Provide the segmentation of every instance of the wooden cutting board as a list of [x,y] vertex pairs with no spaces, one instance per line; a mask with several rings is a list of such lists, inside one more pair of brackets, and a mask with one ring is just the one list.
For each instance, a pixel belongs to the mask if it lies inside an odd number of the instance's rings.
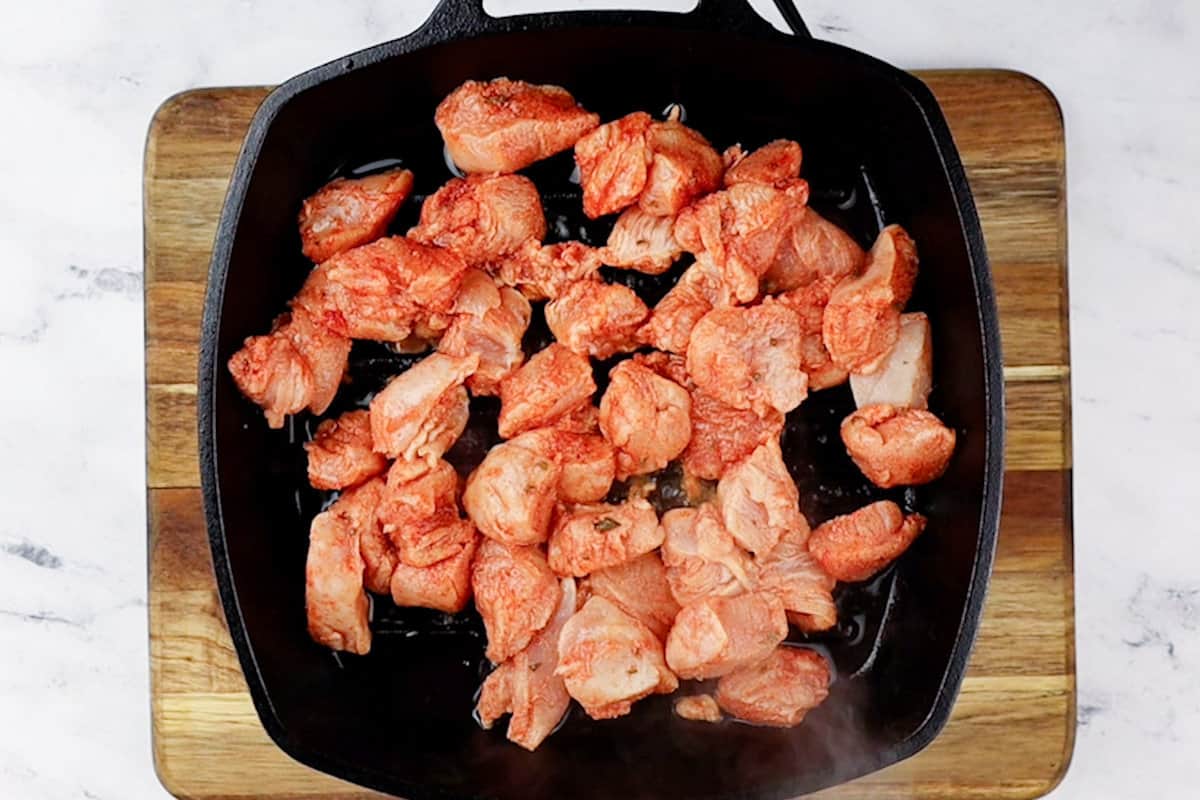
[[[1045,86],[1019,73],[969,70],[921,73],[943,106],[965,163],[982,219],[999,298],[1008,401],[1007,472],[998,554],[979,639],[949,725],[929,748],[906,762],[819,795],[826,798],[1034,798],[1050,790],[1064,774],[1072,752],[1075,724],[1075,694],[1068,329],[1067,325],[1064,142],[1060,108]],[[269,740],[255,715],[220,608],[209,553],[200,498],[195,410],[198,337],[210,250],[229,175],[252,114],[268,90],[259,87],[186,91],[165,102],[155,114],[147,139],[144,186],[150,641],[154,757],[160,779],[175,796],[190,798],[362,798],[379,796],[292,762]]]

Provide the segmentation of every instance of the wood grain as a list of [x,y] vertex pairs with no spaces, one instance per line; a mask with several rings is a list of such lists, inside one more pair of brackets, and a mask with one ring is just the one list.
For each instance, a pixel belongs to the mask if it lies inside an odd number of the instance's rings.
[[[1064,161],[1061,113],[1050,91],[1029,76],[997,70],[922,73],[946,112],[976,196],[991,257],[1001,314],[1008,410],[1006,487],[996,565],[977,645],[949,724],[932,745],[911,760],[818,795],[823,798],[1033,798],[1053,788],[1067,767],[1073,743],[1075,711],[1069,373],[1066,283]],[[292,762],[268,739],[253,710],[221,610],[212,573],[199,492],[195,415],[199,323],[210,249],[227,181],[250,118],[267,90],[244,88],[189,91],[167,100],[156,113],[146,143],[145,195],[147,442],[152,717],[156,770],[175,796],[211,800],[254,797],[347,800],[378,796]]]

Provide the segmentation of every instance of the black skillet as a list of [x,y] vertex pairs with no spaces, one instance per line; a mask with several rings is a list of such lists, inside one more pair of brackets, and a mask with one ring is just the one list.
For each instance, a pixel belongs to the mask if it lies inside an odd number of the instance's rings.
[[[256,708],[269,735],[296,760],[360,784],[412,798],[783,798],[843,782],[911,756],[930,742],[948,719],[974,638],[994,554],[1002,481],[1003,387],[995,303],[980,225],[954,144],[934,97],[918,79],[866,55],[811,38],[794,7],[776,0],[794,35],[778,33],[740,0],[703,0],[691,13],[581,12],[493,19],[476,0],[444,0],[420,31],[304,73],[275,89],[256,114],[233,176],[216,239],[203,326],[199,427],[205,507],[222,603]],[[901,223],[920,245],[921,271],[912,305],[930,314],[937,358],[932,408],[959,432],[959,448],[945,477],[918,490],[890,495],[930,516],[928,530],[892,569],[867,584],[839,588],[842,627],[815,640],[836,667],[830,698],[795,729],[777,730],[729,722],[713,725],[675,719],[667,697],[648,698],[622,719],[595,723],[577,711],[532,755],[505,741],[502,727],[486,733],[472,719],[473,696],[486,669],[479,618],[396,609],[386,600],[375,602],[376,643],[369,657],[337,656],[309,641],[305,628],[303,575],[308,522],[327,498],[307,487],[301,443],[316,422],[303,414],[282,431],[268,431],[259,411],[239,395],[224,365],[246,336],[264,332],[311,269],[300,253],[295,217],[302,199],[331,177],[399,157],[416,172],[418,193],[428,193],[450,177],[431,115],[437,102],[465,79],[501,76],[563,85],[606,120],[639,108],[655,113],[675,102],[719,149],[738,141],[752,147],[781,136],[801,141],[814,204],[868,246],[883,223]],[[783,446],[813,524],[884,494],[867,486],[840,446],[836,425],[853,406],[846,387],[814,394],[790,417]],[[529,169],[546,198],[552,236],[601,240],[607,229],[582,217],[568,153]],[[379,346],[359,343],[352,354],[350,380],[330,415],[360,403],[409,362]],[[457,467],[468,470],[494,439],[494,405],[478,403],[472,424],[452,454]],[[660,280],[631,279],[653,300],[679,270]],[[393,230],[402,233],[413,222],[420,203],[411,201]],[[526,344],[542,345],[545,329],[535,325]]]

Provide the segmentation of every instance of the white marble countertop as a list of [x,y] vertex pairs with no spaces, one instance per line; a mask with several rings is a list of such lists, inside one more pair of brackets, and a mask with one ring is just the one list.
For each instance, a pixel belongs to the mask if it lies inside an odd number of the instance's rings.
[[[62,0],[12,5],[0,27],[0,180],[0,241],[6,286],[0,294],[0,371],[5,385],[0,446],[4,507],[0,525],[0,797],[21,800],[163,798],[150,763],[145,592],[141,200],[142,146],[149,117],[165,96],[190,86],[276,83],[310,66],[414,29],[434,0],[210,0]],[[1200,209],[1200,3],[1014,0],[1003,5],[917,0],[898,6],[884,0],[800,0],[813,34],[858,48],[905,67],[995,66],[1027,71],[1047,83],[1063,104],[1068,139],[1078,633],[1079,727],[1074,762],[1054,798],[1193,797],[1200,728],[1200,528],[1190,507],[1200,476],[1200,321],[1200,249],[1191,235]],[[487,0],[492,13],[625,5],[686,10],[692,0]]]

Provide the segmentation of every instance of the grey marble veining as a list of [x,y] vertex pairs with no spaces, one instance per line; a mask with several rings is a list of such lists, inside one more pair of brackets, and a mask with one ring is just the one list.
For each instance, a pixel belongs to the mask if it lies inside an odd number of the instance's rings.
[[[150,765],[145,590],[140,185],[143,140],[152,111],[165,97],[188,86],[274,83],[315,64],[416,28],[434,2],[231,0],[191,3],[144,0],[65,0],[12,5],[0,26],[0,94],[6,109],[0,131],[0,244],[6,281],[0,296],[0,372],[5,390],[0,438],[0,652],[0,797],[36,800],[95,798],[128,800],[163,797]],[[1200,743],[1200,528],[1192,509],[1200,476],[1200,243],[1194,231],[1200,209],[1200,4],[1182,1],[1105,3],[1016,0],[1002,5],[926,0],[915,2],[800,0],[812,32],[909,67],[992,66],[1025,70],[1046,82],[1062,101],[1068,139],[1079,685],[1079,729],[1074,763],[1055,799],[1195,796],[1194,762]],[[689,0],[487,0],[493,14],[585,7],[690,8]],[[753,4],[779,24],[769,0]]]

